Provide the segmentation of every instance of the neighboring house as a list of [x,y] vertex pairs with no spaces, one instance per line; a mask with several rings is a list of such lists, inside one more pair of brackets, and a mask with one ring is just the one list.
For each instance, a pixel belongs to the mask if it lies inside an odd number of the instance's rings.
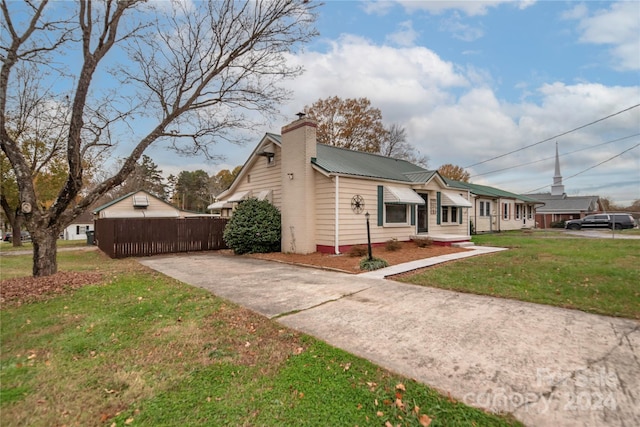
[[472,196],[471,220],[476,233],[515,230],[535,227],[536,206],[540,201],[532,197],[508,192],[493,187],[445,179],[449,185],[468,189]]
[[86,211],[79,216],[68,226],[63,230],[62,235],[62,239],[67,240],[83,240],[87,238],[86,231],[94,231],[93,217],[91,212]]
[[570,219],[580,219],[587,215],[602,212],[599,196],[567,196],[562,181],[558,151],[558,145],[556,142],[555,168],[553,182],[550,193],[546,193],[528,194],[528,196],[540,201],[542,204],[536,208],[536,221],[539,228],[550,228],[554,225]]
[[110,218],[180,218],[198,216],[210,216],[212,215],[190,212],[181,210],[144,190],[132,192],[94,209],[93,214],[95,219]]
[[554,224],[558,224],[564,221],[583,218],[587,215],[602,212],[599,196],[567,196],[566,194],[556,195],[548,193],[541,193],[527,195],[534,198],[545,204],[542,206],[538,206],[536,210],[536,221],[539,228],[551,228]]
[[282,135],[266,134],[254,150],[229,189],[218,196],[218,201],[207,208],[224,216],[230,216],[235,206],[250,197],[268,200],[282,212],[282,252],[309,253],[319,251],[329,253],[344,253],[353,245],[367,245],[367,227],[366,214],[369,214],[371,242],[376,246],[394,238],[400,241],[429,237],[436,243],[446,245],[470,240],[469,211],[472,206],[468,188],[448,184],[437,171],[430,171],[406,161],[316,143],[316,122],[303,117],[282,128]]

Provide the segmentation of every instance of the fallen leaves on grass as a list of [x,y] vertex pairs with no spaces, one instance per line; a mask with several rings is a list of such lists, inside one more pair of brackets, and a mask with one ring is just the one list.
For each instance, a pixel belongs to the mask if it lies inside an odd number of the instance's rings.
[[72,289],[76,289],[91,284],[99,283],[102,279],[102,274],[94,272],[59,272],[53,275],[42,277],[27,277],[7,279],[0,281],[0,303],[5,304],[19,305],[30,302],[41,300],[52,294],[60,294]]

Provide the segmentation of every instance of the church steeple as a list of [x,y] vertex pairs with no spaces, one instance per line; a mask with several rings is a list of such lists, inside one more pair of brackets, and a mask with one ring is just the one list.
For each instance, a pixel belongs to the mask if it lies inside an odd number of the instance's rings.
[[555,169],[553,180],[553,184],[551,187],[551,195],[556,196],[560,196],[564,195],[564,186],[562,183],[562,177],[560,171],[560,166],[558,150],[558,144],[556,141]]

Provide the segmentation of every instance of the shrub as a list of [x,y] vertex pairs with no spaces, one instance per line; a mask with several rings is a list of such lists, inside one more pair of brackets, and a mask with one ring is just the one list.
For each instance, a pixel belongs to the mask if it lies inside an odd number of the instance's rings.
[[373,257],[370,261],[367,256],[360,261],[360,269],[363,270],[370,271],[375,270],[386,267],[390,265],[383,259]]
[[281,233],[281,215],[278,209],[266,200],[260,201],[254,198],[251,198],[239,204],[225,228],[223,236],[225,242],[236,254],[277,252],[280,251]]
[[351,257],[361,257],[368,254],[368,248],[361,245],[355,245],[357,246],[353,246],[349,249],[348,254]]
[[400,249],[401,247],[400,241],[399,243],[398,240],[394,238],[389,240],[385,242],[385,249],[388,251],[392,252]]
[[430,247],[433,243],[432,239],[430,238],[421,238],[415,240],[415,244],[420,248]]
[[561,221],[552,222],[551,224],[551,228],[565,228],[565,220],[561,220]]

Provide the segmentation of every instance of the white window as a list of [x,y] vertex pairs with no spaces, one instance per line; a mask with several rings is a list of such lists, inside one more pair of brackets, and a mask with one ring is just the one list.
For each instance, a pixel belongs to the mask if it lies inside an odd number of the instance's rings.
[[523,205],[521,204],[515,204],[515,219],[517,220],[522,219],[523,215]]
[[447,224],[458,223],[458,206],[443,206],[441,209],[441,224]]
[[509,203],[503,203],[503,219],[507,220],[510,219],[511,215],[511,204]]
[[84,234],[88,231],[88,226],[83,226],[77,225],[76,228],[76,235]]
[[385,223],[390,224],[408,224],[408,204],[385,204]]
[[486,216],[490,216],[490,203],[492,202],[486,201],[480,201],[480,211],[479,216],[483,217]]
[[527,218],[529,219],[533,219],[533,207],[530,205],[528,205],[527,208]]

